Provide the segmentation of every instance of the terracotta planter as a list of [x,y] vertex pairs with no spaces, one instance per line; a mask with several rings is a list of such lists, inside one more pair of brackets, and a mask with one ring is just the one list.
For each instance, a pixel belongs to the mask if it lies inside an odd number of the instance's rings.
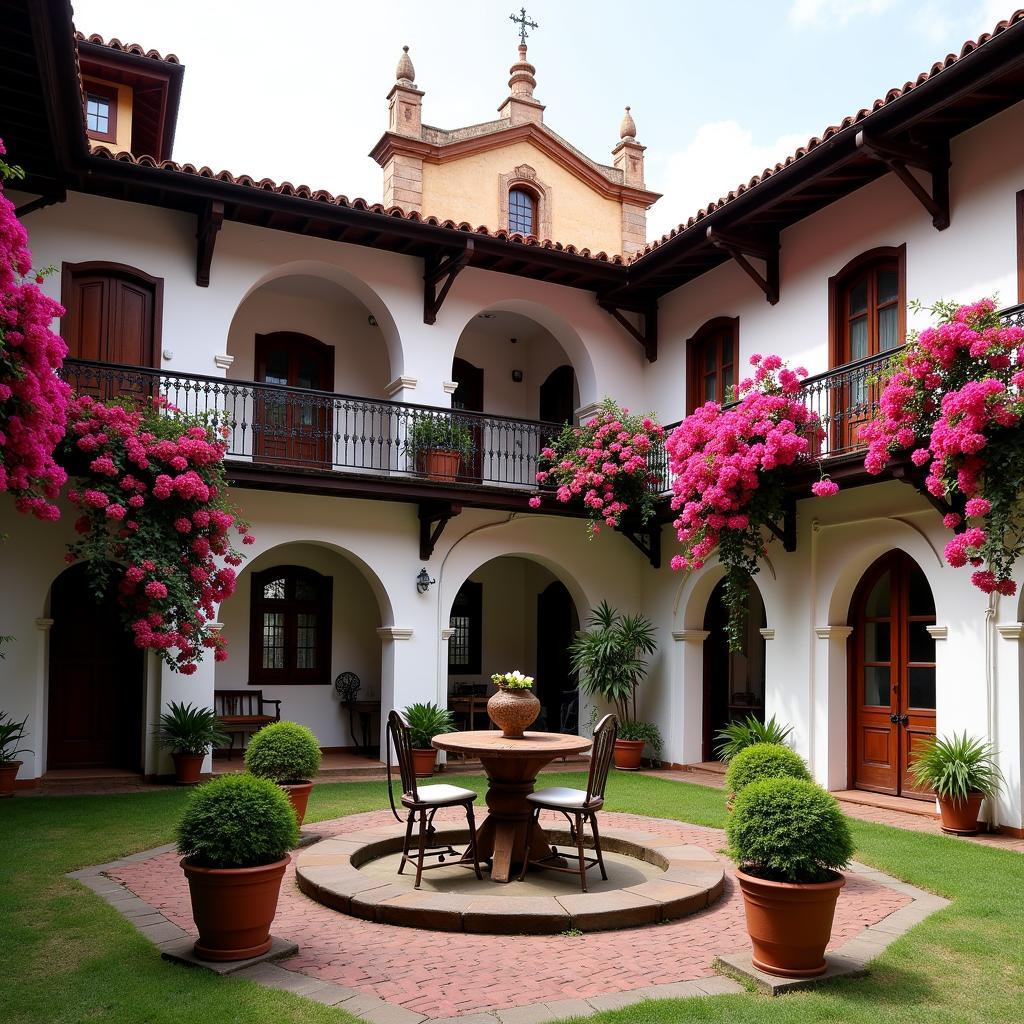
[[753,947],[753,966],[767,973],[784,977],[810,977],[823,974],[827,968],[824,952],[830,938],[837,897],[846,879],[839,873],[832,881],[812,884],[796,884],[764,880],[737,870],[736,874],[744,899],[747,927]]
[[18,771],[22,764],[22,761],[13,761],[0,764],[0,798],[9,798],[14,796],[15,786],[15,782]]
[[281,860],[262,866],[241,868],[207,868],[191,865],[185,857],[179,862],[189,882],[193,917],[200,936],[193,948],[200,959],[223,962],[242,960],[261,955],[271,947],[270,928],[275,917],[282,878],[291,857],[286,856]]
[[306,811],[309,797],[313,784],[310,780],[294,783],[280,784],[280,788],[284,790],[294,808],[298,825],[302,826]]
[[960,835],[975,835],[978,831],[978,819],[981,805],[984,799],[983,793],[971,792],[964,802],[956,802],[947,798],[939,798],[941,821],[941,828],[945,833]]
[[412,752],[416,778],[428,778],[432,777],[436,765],[437,751],[433,748],[413,748]]
[[615,767],[620,770],[638,770],[641,766],[641,760],[645,742],[620,739],[616,739],[614,744],[613,755]]
[[175,769],[175,782],[180,785],[193,785],[200,782],[202,765],[205,754],[196,754],[176,752],[171,754]]
[[505,738],[522,738],[525,730],[535,722],[540,713],[541,706],[539,701],[530,689],[510,689],[500,686],[487,702],[487,712],[493,723],[498,726]]
[[455,451],[438,449],[425,451],[425,463],[427,479],[448,482],[455,480],[459,473],[461,458],[461,452]]

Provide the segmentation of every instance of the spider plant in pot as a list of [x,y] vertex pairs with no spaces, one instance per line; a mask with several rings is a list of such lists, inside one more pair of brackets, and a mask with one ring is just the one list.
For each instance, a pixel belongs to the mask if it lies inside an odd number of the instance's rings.
[[587,630],[579,634],[569,647],[572,668],[585,692],[600,697],[614,708],[620,724],[614,750],[615,766],[620,769],[635,770],[639,768],[644,747],[648,742],[656,752],[660,752],[661,738],[655,725],[637,719],[636,708],[637,689],[649,670],[645,659],[657,650],[654,625],[642,614],[623,614],[602,601],[598,608],[592,610],[587,623]]
[[303,822],[314,777],[319,770],[322,754],[316,736],[308,727],[288,720],[266,725],[252,736],[245,751],[245,765],[251,774],[277,783],[287,794],[294,808],[298,824]]
[[27,736],[27,716],[19,722],[0,712],[0,798],[14,797],[15,781],[22,761],[17,759],[19,754],[33,751],[18,746]]
[[432,745],[432,739],[438,735],[455,732],[454,718],[450,710],[428,702],[411,704],[402,711],[409,724],[411,742],[416,778],[428,778],[432,776],[436,765],[437,751]]
[[214,709],[196,707],[191,704],[171,702],[167,711],[160,715],[157,731],[158,741],[163,748],[170,750],[175,769],[175,776],[177,784],[194,785],[200,781],[202,762],[211,747],[224,745],[230,738],[223,732]]
[[809,780],[788,778],[763,778],[744,787],[738,794],[726,827],[730,856],[738,863],[736,877],[743,895],[747,927],[753,945],[753,965],[764,972],[785,977],[812,977],[826,972],[824,952],[830,938],[837,898],[845,880],[839,870],[847,865],[854,849],[848,823],[834,797]]
[[282,878],[290,859],[288,850],[299,841],[295,812],[283,791],[269,780],[246,774],[230,774],[215,779],[194,789],[177,830],[177,846],[182,858],[180,862],[189,884],[193,916],[199,933],[194,952],[203,960],[236,961],[262,955],[271,947],[270,928],[275,916]]
[[977,833],[980,808],[985,798],[994,801],[1004,782],[992,745],[980,739],[967,737],[966,730],[961,736],[933,737],[917,749],[911,770],[915,783],[921,788],[934,790],[939,803],[942,830],[951,834],[972,835]]
[[458,477],[461,464],[471,458],[475,449],[471,432],[467,427],[459,423],[449,414],[434,414],[430,413],[416,418],[412,426],[405,450],[413,454],[417,471],[426,473],[427,479],[450,482]]

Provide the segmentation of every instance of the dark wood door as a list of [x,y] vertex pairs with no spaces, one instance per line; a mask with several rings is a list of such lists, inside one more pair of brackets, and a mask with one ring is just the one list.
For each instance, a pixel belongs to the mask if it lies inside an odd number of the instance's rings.
[[572,422],[575,414],[575,377],[573,367],[569,365],[563,365],[552,371],[539,389],[539,417],[541,421],[559,425]]
[[890,552],[879,559],[865,574],[854,596],[851,659],[852,782],[856,788],[929,799],[930,793],[916,789],[909,772],[918,746],[935,734],[936,675],[935,641],[927,629],[935,624],[935,605],[926,577],[914,561],[901,551]]
[[141,772],[143,741],[143,652],[135,647],[130,633],[122,624],[113,589],[104,599],[97,601],[89,587],[84,566],[75,566],[63,573],[52,586],[51,615],[54,621],[50,634],[47,768],[116,768]]
[[332,347],[306,335],[290,332],[276,332],[255,337],[256,381],[276,386],[257,390],[254,414],[254,456],[268,461],[300,465],[326,465],[330,462],[333,409],[334,351]]
[[573,734],[578,730],[578,683],[572,672],[568,648],[579,628],[578,618],[574,602],[566,587],[560,581],[554,581],[539,594],[537,600],[537,695],[542,705],[544,720],[543,730]]
[[[463,359],[456,357],[453,361],[452,378],[458,385],[452,397],[452,408],[472,412],[484,412],[484,370]],[[469,465],[462,464],[459,475],[473,479],[480,479],[482,475],[485,440],[483,426],[476,418],[470,417],[473,422],[470,427],[474,448],[474,453]]]

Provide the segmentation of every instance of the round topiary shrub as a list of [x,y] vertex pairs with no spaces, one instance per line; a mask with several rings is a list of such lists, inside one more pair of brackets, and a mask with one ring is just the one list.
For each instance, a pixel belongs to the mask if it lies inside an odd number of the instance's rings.
[[311,781],[319,769],[322,756],[316,737],[308,727],[289,721],[282,721],[267,726],[256,732],[250,740],[245,752],[245,764],[251,774],[281,784]]
[[179,852],[197,866],[215,868],[253,867],[281,860],[300,839],[294,811],[285,793],[271,781],[246,774],[224,775],[200,786],[193,792],[177,829],[177,844]]
[[747,747],[735,755],[730,762],[726,774],[726,786],[732,792],[737,794],[752,783],[766,779],[779,778],[792,778],[810,781],[811,776],[802,758],[790,748],[781,744],[759,743]]
[[730,855],[745,873],[769,880],[796,883],[816,883],[830,880],[836,871],[847,864],[854,850],[848,823],[834,797],[812,782],[790,778],[773,778],[750,783],[737,795],[734,808],[726,826]]

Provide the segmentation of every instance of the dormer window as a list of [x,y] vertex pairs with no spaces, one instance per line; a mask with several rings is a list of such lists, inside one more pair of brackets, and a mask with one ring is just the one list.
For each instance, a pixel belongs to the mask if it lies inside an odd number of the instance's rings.
[[114,88],[95,82],[86,82],[86,126],[88,138],[111,143],[116,142],[117,116],[117,94]]
[[536,199],[532,194],[522,189],[517,188],[511,190],[509,194],[509,232],[527,235],[535,234],[536,210]]

